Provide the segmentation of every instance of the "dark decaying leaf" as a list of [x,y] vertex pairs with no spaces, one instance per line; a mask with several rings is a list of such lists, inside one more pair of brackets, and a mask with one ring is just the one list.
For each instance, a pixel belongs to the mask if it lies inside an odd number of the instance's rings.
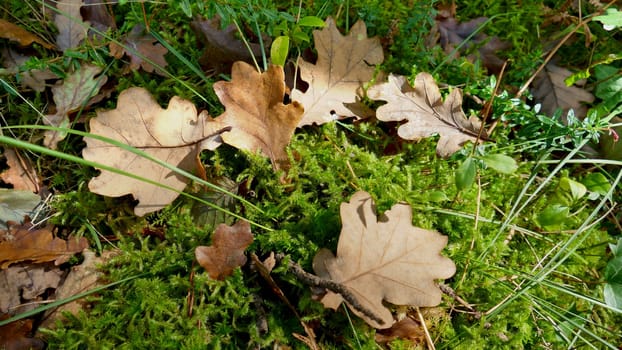
[[[0,327],[0,349],[7,350],[25,350],[23,349],[37,350],[45,348],[45,343],[40,339],[31,337],[33,322],[30,318],[23,320],[19,320]],[[9,315],[0,315],[0,321],[9,318]]]
[[497,56],[496,53],[507,49],[511,46],[495,37],[490,38],[479,28],[489,19],[485,17],[479,17],[463,23],[459,23],[455,17],[455,8],[450,9],[440,10],[436,18],[436,23],[440,37],[440,43],[445,52],[449,54],[459,45],[462,45],[459,52],[466,53],[473,47],[477,48],[477,57],[470,55],[468,59],[473,60],[479,58],[487,69],[490,74],[498,74],[503,66],[504,61]]
[[[231,224],[235,218],[214,207],[232,210],[235,203],[236,199],[225,193],[210,188],[206,188],[201,192],[197,196],[215,206],[210,206],[195,200],[192,209],[192,215],[195,223],[200,226],[210,225],[211,227],[215,227],[220,223]],[[209,181],[216,185],[234,194],[238,193],[238,183],[226,177],[222,176]]]
[[[113,16],[109,10],[109,4],[101,0],[84,0],[84,5],[81,9],[82,19],[89,22],[91,26],[99,31],[104,33],[110,29],[116,29],[116,24]],[[101,36],[92,30],[89,30],[89,36],[99,40]]]
[[[200,41],[204,45],[205,50],[200,61],[201,65],[207,70],[214,70],[214,74],[230,74],[233,63],[237,61],[242,61],[253,65],[253,55],[257,62],[261,61],[262,53],[261,44],[249,42],[252,54],[242,41],[236,37],[237,29],[232,23],[224,29],[221,29],[221,20],[218,15],[211,19],[196,19],[191,22],[191,26],[195,32]],[[270,47],[270,40],[264,40],[264,47]]]
[[32,310],[38,306],[35,302],[45,296],[47,290],[56,289],[66,275],[64,271],[50,263],[40,264],[20,263],[1,270],[0,271],[0,313],[8,313],[12,315]]
[[587,107],[584,103],[590,103],[594,101],[594,96],[589,92],[584,89],[574,86],[566,86],[565,79],[573,73],[567,69],[558,66],[553,63],[549,62],[544,68],[536,77],[532,84],[532,91],[535,102],[541,104],[541,112],[552,117],[557,109],[561,109],[565,117],[571,108],[577,118],[582,119],[587,115]]
[[19,80],[21,85],[28,87],[38,92],[43,92],[46,87],[46,80],[55,79],[59,78],[48,68],[23,70],[22,67],[30,58],[17,52],[10,48],[4,48],[0,49],[0,55],[2,58],[2,66],[6,68],[6,73],[15,75]]
[[232,226],[222,224],[218,226],[213,236],[211,246],[198,246],[195,250],[195,255],[198,262],[208,273],[211,278],[218,280],[222,280],[226,277],[232,274],[234,269],[243,265],[247,262],[243,251],[253,242],[253,236],[250,229],[250,224],[246,221],[239,221]]
[[149,73],[153,72],[166,77],[166,73],[161,69],[167,66],[167,62],[165,56],[168,50],[158,42],[156,38],[149,34],[141,24],[136,24],[127,37],[124,42],[125,47],[112,42],[109,44],[110,54],[115,58],[119,59],[126,55],[130,57],[130,62],[129,69],[134,71],[140,68]]
[[59,49],[63,51],[76,47],[85,39],[87,32],[87,23],[83,22],[81,17],[80,10],[83,4],[83,0],[59,0],[57,4],[58,13],[56,11],[54,21],[59,33],[56,38],[56,42]]

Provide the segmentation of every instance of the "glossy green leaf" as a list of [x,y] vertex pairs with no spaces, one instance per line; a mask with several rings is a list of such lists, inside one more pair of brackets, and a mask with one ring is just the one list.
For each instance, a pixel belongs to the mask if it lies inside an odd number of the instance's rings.
[[308,27],[319,27],[321,28],[325,26],[325,21],[318,17],[314,16],[306,16],[301,18],[299,22],[297,23],[299,26]]
[[285,36],[278,36],[273,42],[271,46],[271,57],[272,63],[276,65],[283,66],[287,58],[289,51],[289,37]]
[[582,183],[575,181],[567,177],[563,177],[560,181],[559,187],[560,189],[569,193],[573,201],[576,201],[586,195],[587,189]]

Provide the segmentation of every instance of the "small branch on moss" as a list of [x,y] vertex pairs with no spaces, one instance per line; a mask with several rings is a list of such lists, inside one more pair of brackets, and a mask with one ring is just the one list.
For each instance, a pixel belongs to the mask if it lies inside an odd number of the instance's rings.
[[[288,262],[288,270],[304,283],[311,286],[323,288],[341,295],[348,303],[352,307],[366,316],[380,324],[384,324],[384,321],[360,303],[352,293],[342,284],[326,279],[321,278],[317,276],[307,272],[296,263],[290,260]],[[277,260],[280,262],[285,256],[281,254],[277,254]]]
[[452,288],[447,285],[440,283],[438,285],[441,291],[455,300],[461,305],[468,309],[471,312],[479,319],[481,316],[481,312],[480,312],[475,309],[467,302],[459,296],[457,294]]

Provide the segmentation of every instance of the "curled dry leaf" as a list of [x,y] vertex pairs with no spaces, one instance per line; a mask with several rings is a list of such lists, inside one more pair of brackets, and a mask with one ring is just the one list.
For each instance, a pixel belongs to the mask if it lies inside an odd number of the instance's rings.
[[80,10],[83,4],[83,0],[59,0],[57,3],[57,8],[58,12],[55,15],[54,22],[59,32],[57,36],[56,41],[58,48],[64,51],[78,46],[86,36],[87,32],[88,23],[82,21]]
[[260,151],[265,156],[270,158],[275,169],[285,169],[289,165],[285,148],[289,143],[303,112],[303,107],[296,101],[289,104],[284,104],[285,86],[283,68],[279,66],[271,65],[266,72],[260,73],[253,67],[243,62],[235,62],[232,69],[232,78],[230,82],[220,81],[214,84],[214,90],[226,109],[224,113],[216,119],[232,127],[231,131],[222,134],[223,141],[237,148],[253,152]]
[[118,59],[122,58],[126,53],[130,58],[130,63],[129,68],[134,71],[140,68],[149,73],[154,72],[162,76],[166,76],[166,73],[157,67],[166,67],[167,63],[165,59],[165,55],[168,51],[165,47],[158,42],[151,34],[145,32],[145,28],[142,25],[138,24],[134,26],[124,43],[125,47],[112,42],[109,45],[111,55]]
[[[191,171],[195,169],[197,153],[205,149],[213,150],[220,145],[219,136],[224,124],[214,120],[205,112],[198,115],[195,107],[191,102],[175,96],[170,101],[167,109],[162,109],[148,91],[142,88],[134,87],[122,92],[119,96],[116,109],[98,112],[97,117],[90,120],[90,129],[91,133],[107,137],[139,149],[160,160],[184,170]],[[98,194],[115,197],[131,194],[140,202],[134,209],[136,215],[141,216],[160,209],[171,203],[190,180],[167,168],[129,151],[103,141],[86,137],[85,141],[87,146],[83,151],[83,157],[87,160],[97,162],[156,182],[175,190],[171,190],[106,170],[102,170],[101,174],[89,182],[89,189]]]
[[567,69],[557,66],[553,63],[549,62],[537,76],[532,85],[532,91],[535,101],[542,104],[541,110],[544,114],[553,115],[557,109],[561,109],[565,117],[571,108],[577,118],[582,119],[587,115],[587,106],[583,103],[590,103],[594,101],[595,97],[589,92],[584,89],[574,86],[567,86],[564,80],[573,73]]
[[31,225],[27,223],[23,225],[14,225],[10,226],[7,232],[3,234],[4,240],[0,242],[0,269],[6,268],[11,264],[23,261],[31,261],[35,263],[54,261],[55,265],[59,265],[69,260],[70,257],[88,247],[88,242],[85,237],[75,238],[71,237],[65,240],[54,236],[49,228],[35,229],[31,230]]
[[14,41],[18,43],[22,46],[27,46],[36,43],[41,45],[47,49],[51,49],[52,45],[49,44],[37,36],[31,33],[17,25],[3,19],[0,19],[0,38],[8,39]]
[[[467,119],[462,109],[462,94],[460,89],[453,89],[443,103],[440,91],[433,78],[429,73],[420,73],[416,76],[414,88],[410,86],[405,77],[390,74],[388,82],[371,87],[368,91],[368,95],[371,99],[389,102],[376,110],[377,118],[382,121],[400,121],[407,120],[407,122],[399,127],[398,134],[402,139],[413,140],[437,134],[441,135],[436,149],[438,156],[447,157],[458,151],[465,142],[470,141],[474,142],[478,140],[478,135],[482,126],[480,120],[474,116]],[[487,140],[487,134],[483,129],[479,139]]]
[[[45,124],[58,127],[69,127],[70,121],[69,114],[81,108],[87,104],[90,99],[96,95],[107,80],[107,76],[103,75],[96,77],[101,71],[100,67],[86,64],[82,66],[77,70],[66,78],[63,82],[52,87],[53,98],[56,105],[56,114],[47,115],[44,119]],[[58,131],[48,130],[44,132],[44,145],[49,148],[56,149],[58,143],[65,138],[66,133]]]
[[292,91],[292,99],[300,102],[306,111],[298,126],[310,125],[314,123],[321,124],[334,120],[333,113],[340,118],[355,115],[345,104],[357,104],[362,94],[362,85],[372,79],[375,70],[374,65],[379,64],[383,61],[383,54],[382,47],[378,38],[367,38],[365,23],[361,20],[356,22],[347,36],[342,36],[337,28],[333,19],[329,17],[326,21],[326,27],[313,32],[314,40],[318,55],[317,64],[313,64],[300,59],[299,63],[302,79],[309,84],[309,88],[304,93],[296,89]]
[[[377,322],[350,305],[350,309],[374,328],[383,329],[391,327],[393,320],[392,312],[383,305],[383,300],[395,305],[428,306],[438,305],[441,300],[441,292],[434,280],[449,278],[455,273],[455,266],[453,262],[439,253],[447,243],[447,237],[435,231],[423,229],[412,226],[412,209],[406,204],[399,202],[377,219],[373,201],[368,193],[360,191],[353,195],[349,203],[341,203],[342,228],[338,244],[336,257],[326,250],[321,250],[314,259],[314,269],[319,276],[328,278],[346,287],[364,308],[372,312],[383,322]],[[336,307],[342,300],[340,295],[329,291],[322,300],[325,306]]]
[[218,280],[222,280],[226,277],[230,276],[235,268],[242,266],[246,263],[246,257],[243,251],[253,242],[253,236],[250,229],[250,224],[246,221],[238,221],[232,227],[222,223],[217,227],[213,237],[211,246],[200,246],[195,249],[195,255],[198,262],[208,273],[211,278]]
[[[257,43],[249,43],[251,53],[248,48],[241,40],[236,37],[237,29],[233,23],[221,30],[221,19],[218,15],[213,18],[205,20],[199,19],[193,20],[190,25],[205,48],[203,55],[200,60],[201,65],[207,69],[212,69],[215,74],[225,73],[226,74],[230,73],[234,62],[241,61],[252,64],[254,60],[258,62],[261,60],[263,50],[261,45]],[[264,45],[267,47],[271,44],[268,40]]]
[[[0,349],[7,350],[19,350],[23,349],[36,350],[45,349],[46,345],[44,341],[40,339],[31,337],[30,334],[32,333],[33,323],[33,319],[22,319],[0,327]],[[0,321],[9,318],[9,315],[0,315]]]

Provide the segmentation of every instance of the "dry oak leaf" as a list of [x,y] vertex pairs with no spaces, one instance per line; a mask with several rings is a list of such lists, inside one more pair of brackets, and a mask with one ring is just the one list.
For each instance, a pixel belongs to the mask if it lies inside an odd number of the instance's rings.
[[140,68],[149,73],[154,72],[162,76],[166,76],[166,73],[159,67],[164,68],[167,64],[165,57],[169,50],[159,43],[157,39],[145,31],[145,29],[141,24],[136,24],[125,40],[125,46],[118,45],[112,41],[109,46],[111,55],[119,60],[126,53],[130,58],[130,62],[129,69],[134,71]]
[[[52,87],[53,98],[56,106],[56,113],[48,115],[43,119],[45,124],[58,127],[69,127],[70,121],[69,114],[87,105],[90,99],[96,96],[101,88],[107,80],[106,75],[96,76],[101,72],[101,68],[96,66],[86,64],[67,77],[63,82]],[[47,130],[44,134],[44,145],[49,148],[56,149],[59,142],[65,138],[67,133],[53,130]]]
[[54,236],[49,228],[35,229],[31,230],[31,225],[27,223],[23,225],[13,225],[2,235],[4,240],[0,242],[0,269],[5,269],[11,264],[23,261],[31,261],[35,263],[54,261],[55,265],[59,265],[69,260],[70,257],[88,247],[88,242],[85,237],[75,238],[71,237],[65,240]]
[[27,46],[32,44],[33,42],[41,45],[47,49],[51,49],[53,46],[49,44],[42,39],[17,25],[3,19],[0,19],[0,38],[4,38],[13,41],[18,42],[22,46]]
[[63,51],[68,49],[77,47],[87,35],[88,22],[82,22],[82,17],[80,13],[80,9],[83,4],[83,0],[59,0],[57,4],[58,11],[55,15],[54,22],[59,32],[56,38],[57,47]]
[[239,61],[234,63],[230,82],[220,81],[214,84],[214,89],[221,102],[225,107],[225,112],[216,119],[231,127],[231,131],[222,134],[223,141],[237,148],[253,152],[260,151],[265,156],[269,157],[275,169],[286,169],[288,165],[287,154],[285,150],[303,114],[303,108],[296,100],[289,104],[284,104],[285,87],[283,67],[271,65],[265,73],[259,73],[254,67]]
[[253,236],[250,229],[250,224],[246,221],[238,221],[232,227],[222,223],[217,227],[213,236],[211,246],[200,246],[195,249],[195,255],[198,262],[207,272],[212,279],[221,280],[231,275],[234,269],[243,265],[247,262],[243,251],[253,242]]
[[39,193],[39,185],[40,181],[30,159],[20,155],[16,149],[12,148],[5,148],[4,155],[9,168],[6,170],[0,173],[0,179],[5,182],[13,185],[13,188],[17,190],[27,190],[35,193]]
[[574,86],[567,86],[564,80],[573,73],[567,69],[558,66],[553,63],[549,62],[540,73],[539,72],[532,84],[532,91],[534,99],[537,103],[541,103],[541,112],[547,115],[553,115],[557,109],[562,109],[564,118],[571,108],[577,118],[582,119],[587,115],[588,107],[583,103],[592,103],[595,98],[592,94],[584,89]]
[[[395,305],[426,306],[435,306],[441,302],[441,292],[435,282],[436,279],[445,279],[454,275],[456,269],[453,261],[439,254],[447,243],[447,237],[433,231],[412,226],[412,212],[410,206],[404,203],[395,204],[390,210],[377,218],[373,201],[370,195],[362,190],[352,196],[350,202],[341,204],[340,212],[343,225],[338,244],[336,257],[326,250],[320,250],[313,263],[317,273],[322,277],[317,268],[327,271],[330,279],[345,286],[360,304],[379,318],[382,324],[374,320],[348,304],[351,310],[374,328],[383,329],[391,327],[393,323],[392,312],[383,305],[383,300]],[[326,307],[337,307],[342,299],[340,295],[329,291],[322,300]]]
[[[430,136],[436,134],[440,135],[436,150],[437,154],[442,157],[448,157],[459,150],[463,144],[469,141],[476,142],[482,126],[480,120],[474,116],[467,119],[462,109],[462,95],[461,90],[456,88],[452,90],[443,103],[439,88],[430,74],[424,72],[417,75],[415,81],[415,88],[411,87],[405,77],[390,74],[388,82],[371,87],[368,91],[368,96],[374,100],[383,100],[389,103],[378,108],[376,112],[377,118],[382,121],[408,121],[398,128],[398,134],[402,139],[413,140]],[[488,136],[484,129],[478,140],[486,140]]]
[[359,102],[363,84],[372,79],[375,69],[373,65],[380,64],[383,60],[383,50],[378,38],[367,38],[365,23],[361,20],[356,22],[347,36],[342,36],[337,28],[333,19],[329,17],[326,21],[326,27],[321,30],[313,30],[314,41],[318,54],[317,64],[313,64],[302,60],[298,61],[302,79],[309,84],[309,88],[304,93],[296,89],[292,90],[292,99],[300,102],[306,111],[298,127],[315,123],[319,125],[335,119],[334,114],[339,118],[355,115],[345,104],[355,104]]
[[[139,149],[160,160],[186,171],[193,171],[196,166],[195,159],[199,152],[205,149],[213,150],[220,145],[219,134],[223,128],[223,124],[213,120],[205,111],[197,116],[196,107],[191,102],[176,96],[171,99],[167,109],[162,109],[148,91],[142,88],[132,87],[122,92],[119,96],[116,109],[98,112],[96,117],[90,120],[90,132],[116,140]],[[157,163],[109,143],[88,137],[84,139],[87,145],[83,151],[83,159],[97,162],[156,182],[176,190],[171,190],[133,178],[127,177],[108,170],[102,170],[100,175],[89,181],[89,189],[96,194],[115,197],[131,194],[139,201],[133,212],[139,216],[162,209],[175,199],[188,183],[189,179]]]

